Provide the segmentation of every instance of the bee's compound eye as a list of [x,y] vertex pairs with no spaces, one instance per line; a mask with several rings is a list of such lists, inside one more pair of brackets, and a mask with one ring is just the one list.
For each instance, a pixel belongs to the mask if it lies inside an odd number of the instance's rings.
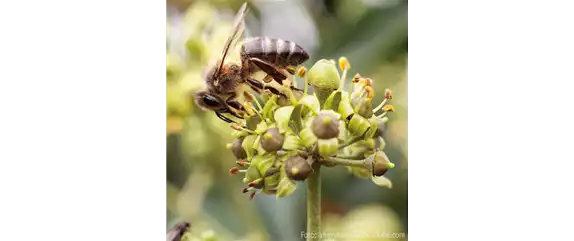
[[203,101],[205,105],[212,107],[218,107],[220,104],[220,102],[214,97],[210,95],[204,95],[203,97]]

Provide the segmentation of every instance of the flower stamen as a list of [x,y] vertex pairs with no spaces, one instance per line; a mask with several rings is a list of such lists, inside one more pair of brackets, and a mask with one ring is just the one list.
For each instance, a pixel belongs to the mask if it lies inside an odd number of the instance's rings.
[[368,101],[369,101],[373,98],[375,93],[374,92],[373,88],[370,86],[366,86],[364,90],[365,93],[367,97]]
[[245,166],[250,165],[251,163],[244,160],[239,160],[241,161],[236,161],[236,164],[242,167]]
[[254,191],[250,194],[249,200],[252,200],[257,193],[258,192]]
[[348,70],[352,67],[351,66],[347,58],[345,57],[340,57],[338,63],[340,68],[343,72],[340,80],[339,89],[343,89],[344,87],[347,74]]
[[242,170],[237,167],[233,167],[229,170],[230,174],[234,175],[240,172],[246,172],[246,170]]
[[385,99],[375,108],[373,109],[373,113],[375,113],[385,106],[385,105],[387,102],[387,101],[392,99],[392,91],[390,89],[386,89],[384,95]]
[[390,105],[386,105],[381,109],[383,109],[383,113],[381,115],[377,116],[377,118],[381,118],[385,117],[388,112],[394,112],[395,109],[394,106]]
[[258,134],[252,130],[250,130],[236,123],[231,123],[230,126],[233,129],[239,131],[246,131],[247,133],[254,134]]

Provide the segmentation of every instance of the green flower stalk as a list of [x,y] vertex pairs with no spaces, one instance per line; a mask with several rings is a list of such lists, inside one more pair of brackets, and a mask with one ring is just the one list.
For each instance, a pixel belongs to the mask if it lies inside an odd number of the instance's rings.
[[[392,188],[392,182],[384,176],[395,166],[382,150],[385,144],[383,139],[390,112],[394,112],[394,107],[387,104],[392,98],[392,92],[387,89],[384,93],[384,101],[375,105],[371,102],[376,93],[373,88],[374,81],[356,74],[348,84],[345,79],[351,66],[346,58],[342,57],[338,60],[339,70],[334,61],[322,59],[317,62],[308,70],[304,67],[299,68],[296,73],[297,78],[304,78],[305,84],[302,96],[294,97],[286,85],[287,102],[284,96],[270,95],[265,97],[265,102],[262,106],[256,98],[252,98],[258,108],[252,108],[244,123],[232,124],[233,135],[238,139],[227,145],[237,159],[237,166],[230,169],[230,173],[243,175],[243,181],[247,186],[242,190],[252,199],[258,192],[281,198],[290,195],[297,187],[296,182],[307,184],[307,222],[308,232],[320,232],[320,206],[321,192],[320,169],[345,166],[351,174],[361,178],[370,178],[377,185]],[[306,88],[310,86],[312,93]],[[307,235],[311,238],[316,235]]]

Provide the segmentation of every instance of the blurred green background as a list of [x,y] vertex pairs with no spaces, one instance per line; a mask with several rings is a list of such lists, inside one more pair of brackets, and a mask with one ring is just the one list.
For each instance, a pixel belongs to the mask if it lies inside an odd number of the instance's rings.
[[[224,147],[232,138],[228,124],[218,119],[213,112],[205,112],[197,108],[191,97],[195,91],[204,88],[202,76],[205,66],[219,56],[230,31],[233,17],[243,1],[219,0],[208,1],[194,0],[167,0],[167,229],[178,221],[184,220],[192,222],[191,232],[199,235],[214,232],[219,240],[303,240],[301,233],[306,227],[304,183],[298,183],[299,187],[293,195],[277,200],[274,196],[258,195],[251,201],[241,191],[244,186],[240,176],[229,175],[228,169],[236,163],[233,154]],[[373,231],[391,233],[407,233],[407,174],[408,170],[407,143],[407,73],[408,41],[407,0],[262,0],[249,2],[250,11],[246,19],[247,36],[264,36],[280,38],[298,43],[310,53],[311,59],[304,64],[308,68],[319,58],[335,59],[345,55],[351,63],[350,77],[357,73],[374,80],[376,95],[373,103],[380,103],[385,88],[391,88],[394,94],[391,102],[397,110],[389,115],[390,120],[385,135],[386,146],[384,150],[396,167],[386,175],[393,183],[393,189],[375,186],[370,180],[353,177],[344,167],[325,168],[322,172],[323,186],[323,228],[325,232],[353,233]],[[375,240],[398,240],[389,237]]]

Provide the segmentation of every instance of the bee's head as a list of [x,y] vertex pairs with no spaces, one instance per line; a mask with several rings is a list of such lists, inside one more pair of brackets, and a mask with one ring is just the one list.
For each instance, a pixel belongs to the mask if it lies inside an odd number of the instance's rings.
[[194,96],[195,102],[201,108],[215,111],[227,109],[227,106],[225,102],[219,97],[210,93],[208,90],[201,90],[196,92]]

